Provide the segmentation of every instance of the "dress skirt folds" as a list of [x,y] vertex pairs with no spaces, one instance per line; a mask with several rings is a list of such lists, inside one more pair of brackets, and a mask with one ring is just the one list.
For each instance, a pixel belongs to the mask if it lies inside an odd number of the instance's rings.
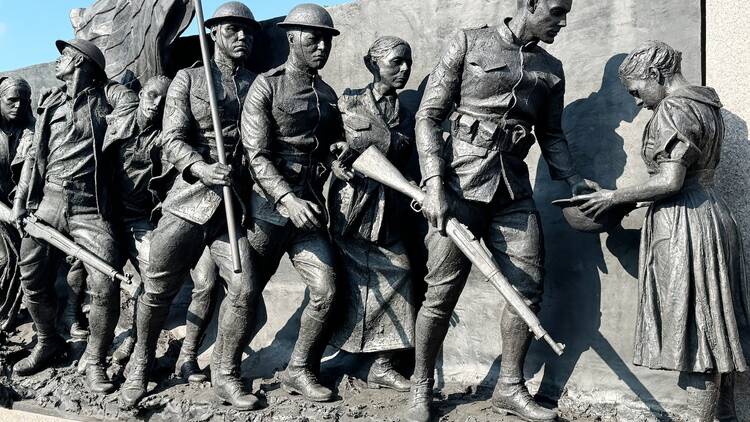
[[724,129],[718,97],[712,89],[704,87],[685,87],[672,94],[661,102],[645,130],[642,155],[651,174],[659,173],[661,164],[669,162],[685,165],[686,175],[681,190],[666,198],[655,201],[648,210],[642,232],[639,266],[640,298],[636,324],[634,364],[652,368],[688,372],[713,372],[726,373],[746,370],[750,349],[750,305],[741,234],[730,211],[713,187],[714,171],[719,162]]

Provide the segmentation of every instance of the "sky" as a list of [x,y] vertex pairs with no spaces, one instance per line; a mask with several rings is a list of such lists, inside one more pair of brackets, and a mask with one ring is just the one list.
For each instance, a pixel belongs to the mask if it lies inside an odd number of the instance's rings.
[[[93,4],[95,0],[0,0],[0,62],[0,72],[55,60],[58,54],[53,42],[58,39],[69,39],[73,37],[73,32],[69,18],[70,9],[84,8]],[[334,5],[348,2],[344,0],[311,1],[307,0],[246,0],[243,2],[249,6],[258,20],[262,20],[285,15],[298,3],[312,2],[323,5]],[[209,18],[215,9],[227,0],[203,0],[204,15]],[[185,34],[190,35],[197,34],[197,26],[194,22]]]

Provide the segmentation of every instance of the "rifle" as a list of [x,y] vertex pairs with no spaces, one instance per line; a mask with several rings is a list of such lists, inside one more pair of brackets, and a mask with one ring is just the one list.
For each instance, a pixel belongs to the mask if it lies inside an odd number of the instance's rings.
[[[198,29],[199,38],[206,77],[213,125],[214,129],[218,160],[220,164],[226,165],[226,158],[224,142],[218,107],[218,103],[213,83],[213,75],[210,61],[208,41],[206,36],[203,12],[201,0],[194,0],[195,11],[199,30]],[[230,248],[232,256],[233,270],[236,273],[241,273],[242,271],[238,241],[236,233],[236,222],[233,204],[233,199],[231,187],[227,186],[223,186],[223,195],[227,224],[228,234],[230,242]]]
[[[447,234],[457,246],[481,272],[492,285],[498,290],[508,303],[527,324],[537,340],[544,339],[558,356],[563,354],[565,345],[555,342],[542,326],[537,316],[526,304],[518,292],[503,275],[488,249],[462,224],[454,217],[450,217],[447,222],[446,227]],[[387,158],[374,146],[369,146],[352,164],[352,168],[362,174],[408,196],[419,204],[423,202],[425,193],[415,185],[411,184]]]
[[[34,215],[30,215],[24,219],[24,230],[32,237],[45,241],[69,256],[75,257],[84,263],[109,276],[111,279],[129,283],[132,278],[132,274],[126,273],[122,274],[108,263],[100,258],[90,251],[77,244],[58,231],[48,225]],[[0,201],[0,218],[4,221],[9,221],[12,211],[8,206]]]

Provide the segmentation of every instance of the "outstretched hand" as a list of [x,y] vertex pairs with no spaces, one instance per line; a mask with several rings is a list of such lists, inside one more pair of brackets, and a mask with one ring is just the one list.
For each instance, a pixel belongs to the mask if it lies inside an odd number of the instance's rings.
[[572,197],[571,201],[575,203],[579,203],[578,207],[583,213],[596,219],[602,214],[616,205],[614,191],[612,190],[601,189],[592,193]]

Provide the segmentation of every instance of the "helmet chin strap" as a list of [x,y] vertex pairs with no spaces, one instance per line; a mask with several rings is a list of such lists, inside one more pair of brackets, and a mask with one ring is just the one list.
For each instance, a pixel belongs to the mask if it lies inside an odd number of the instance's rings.
[[302,34],[302,30],[296,29],[292,32],[294,41],[292,44],[293,53],[297,59],[295,64],[299,67],[304,67],[303,71],[304,70],[311,72],[316,70],[311,67],[311,58],[302,46],[301,43]]

